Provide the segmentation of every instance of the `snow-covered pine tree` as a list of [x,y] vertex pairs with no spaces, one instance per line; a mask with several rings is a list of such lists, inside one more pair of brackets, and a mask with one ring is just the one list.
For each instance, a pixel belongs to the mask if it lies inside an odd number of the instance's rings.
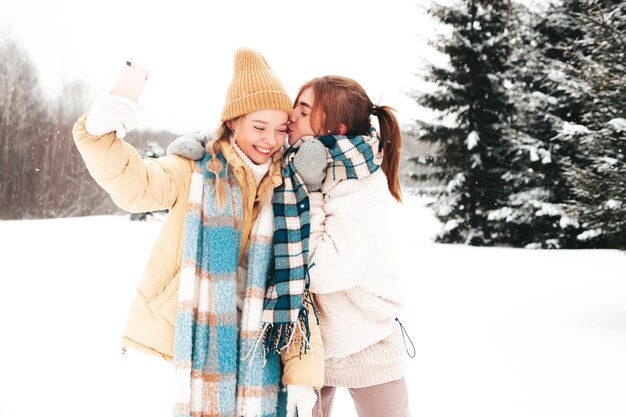
[[[578,21],[553,4],[548,10],[533,11],[522,5],[517,5],[518,11],[511,15],[513,31],[509,97],[516,109],[511,121],[509,138],[514,152],[510,156],[511,170],[504,176],[512,191],[505,206],[489,213],[491,219],[502,219],[508,225],[512,243],[535,248],[574,248],[583,247],[596,242],[576,240],[576,236],[582,232],[578,219],[566,210],[573,196],[563,174],[563,163],[576,153],[571,143],[563,143],[553,140],[563,125],[563,117],[581,120],[583,101],[580,96],[585,84],[580,80],[565,77],[565,69],[571,56],[570,46],[582,37]],[[579,7],[573,1],[568,7]]]
[[511,192],[509,185],[502,177],[510,170],[508,158],[512,151],[507,136],[513,110],[504,87],[511,49],[508,25],[513,8],[510,0],[464,0],[451,6],[435,5],[429,10],[430,14],[451,28],[451,34],[438,38],[435,47],[449,58],[446,67],[429,65],[425,79],[437,86],[432,93],[419,94],[415,97],[419,105],[439,112],[441,116],[433,122],[420,124],[420,139],[437,144],[438,153],[426,162],[434,167],[432,175],[444,183],[444,187],[436,193],[437,201],[434,206],[437,216],[445,225],[438,239],[443,242],[458,242],[479,245],[510,243],[506,225],[501,219],[489,219],[489,213],[502,207]]
[[578,60],[574,68],[588,84],[588,100],[590,104],[587,112],[583,116],[583,122],[589,127],[604,127],[607,121],[624,115],[626,103],[626,3],[622,0],[583,0],[580,12],[573,15],[580,20],[584,33],[580,42],[576,46],[580,52],[577,56]]
[[577,76],[585,81],[587,103],[579,123],[566,123],[557,137],[560,141],[573,143],[577,151],[576,157],[572,158],[566,169],[566,176],[576,198],[570,208],[581,220],[581,224],[586,230],[577,237],[581,241],[602,239],[608,247],[626,249],[626,30],[626,4],[620,0],[581,0],[580,10],[572,11],[571,15],[580,21],[583,32],[581,39],[573,46],[579,50],[568,69],[568,76]]

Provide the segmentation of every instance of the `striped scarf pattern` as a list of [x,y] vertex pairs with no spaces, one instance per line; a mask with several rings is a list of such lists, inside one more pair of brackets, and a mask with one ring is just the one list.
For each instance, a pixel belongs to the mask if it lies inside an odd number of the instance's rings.
[[236,303],[236,277],[240,245],[242,216],[242,192],[223,155],[218,153],[223,168],[219,175],[226,183],[226,204],[222,210],[218,209],[215,193],[215,175],[207,170],[210,154],[195,163],[191,181],[184,233],[183,260],[180,277],[174,341],[175,391],[175,417],[259,417],[284,416],[286,408],[285,394],[281,389],[281,363],[279,355],[268,355],[264,358],[255,358],[253,352],[260,337],[261,321],[266,285],[272,260],[273,213],[270,205],[262,206],[253,228],[248,252],[247,289],[239,321]]
[[[309,311],[315,311],[312,305],[309,290],[308,269],[310,225],[308,192],[293,163],[293,159],[303,141],[308,138],[303,138],[284,154],[282,170],[283,184],[275,190],[273,198],[274,226],[274,268],[266,295],[266,303],[262,318],[265,324],[263,338],[266,352],[277,352],[290,345],[296,328],[305,335],[304,345],[300,347],[301,352],[308,350],[307,342],[310,335],[307,315]],[[375,172],[380,166],[383,156],[382,147],[377,132],[372,127],[366,135],[336,136],[330,135],[317,138],[327,147],[327,159],[328,165],[326,177],[334,180],[363,178]],[[306,303],[312,306],[304,309]]]

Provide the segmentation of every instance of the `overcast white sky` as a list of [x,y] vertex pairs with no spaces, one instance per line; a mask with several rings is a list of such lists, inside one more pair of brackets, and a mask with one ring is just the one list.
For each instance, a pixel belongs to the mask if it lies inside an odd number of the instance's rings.
[[419,116],[420,109],[404,92],[420,85],[414,74],[423,57],[430,54],[425,48],[425,39],[432,36],[434,25],[423,9],[431,0],[318,0],[314,1],[284,0],[251,1],[239,0],[204,1],[151,1],[111,0],[107,1],[65,0],[0,0],[0,24],[22,43],[37,66],[42,83],[50,94],[57,93],[64,79],[81,78],[93,89],[94,96],[110,90],[124,61],[131,58],[149,67],[151,75],[140,101],[144,107],[139,127],[173,129],[179,132],[214,128],[218,120],[232,72],[232,55],[239,46],[253,47],[263,54],[293,97],[303,82],[320,75],[337,74],[353,78],[361,83],[374,101],[395,107],[401,122],[408,123]]

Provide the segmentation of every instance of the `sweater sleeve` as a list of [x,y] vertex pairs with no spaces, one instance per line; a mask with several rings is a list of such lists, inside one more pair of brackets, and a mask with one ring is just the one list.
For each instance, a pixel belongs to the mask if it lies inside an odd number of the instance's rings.
[[295,384],[311,386],[316,389],[321,389],[324,384],[324,351],[320,328],[314,313],[309,310],[308,319],[310,334],[309,342],[310,348],[306,353],[300,354],[299,348],[302,335],[300,332],[294,337],[294,342],[280,354],[284,367],[282,381],[283,385]]
[[366,258],[368,251],[363,249],[369,245],[369,235],[366,227],[368,220],[364,215],[368,214],[359,201],[353,200],[356,194],[350,193],[330,197],[331,201],[325,202],[321,192],[309,194],[310,204],[310,209],[309,270],[311,282],[311,292],[319,294],[331,293],[345,290],[359,285],[368,261]]
[[100,136],[93,136],[86,132],[85,127],[86,114],[76,122],[73,129],[73,138],[90,174],[99,185],[110,195],[117,206],[129,212],[144,212],[171,208],[176,201],[185,183],[191,180],[192,162],[174,155],[154,159],[150,158],[143,159],[136,149],[131,145],[115,136],[115,132]]

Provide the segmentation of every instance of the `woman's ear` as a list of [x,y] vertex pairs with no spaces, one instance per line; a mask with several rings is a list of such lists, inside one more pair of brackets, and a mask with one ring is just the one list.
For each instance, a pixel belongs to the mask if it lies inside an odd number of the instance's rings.
[[229,129],[233,131],[235,130],[238,124],[238,120],[240,119],[233,119],[235,120],[230,120],[225,122]]
[[347,128],[345,124],[341,123],[339,125],[339,134],[341,135],[345,135],[347,131]]

